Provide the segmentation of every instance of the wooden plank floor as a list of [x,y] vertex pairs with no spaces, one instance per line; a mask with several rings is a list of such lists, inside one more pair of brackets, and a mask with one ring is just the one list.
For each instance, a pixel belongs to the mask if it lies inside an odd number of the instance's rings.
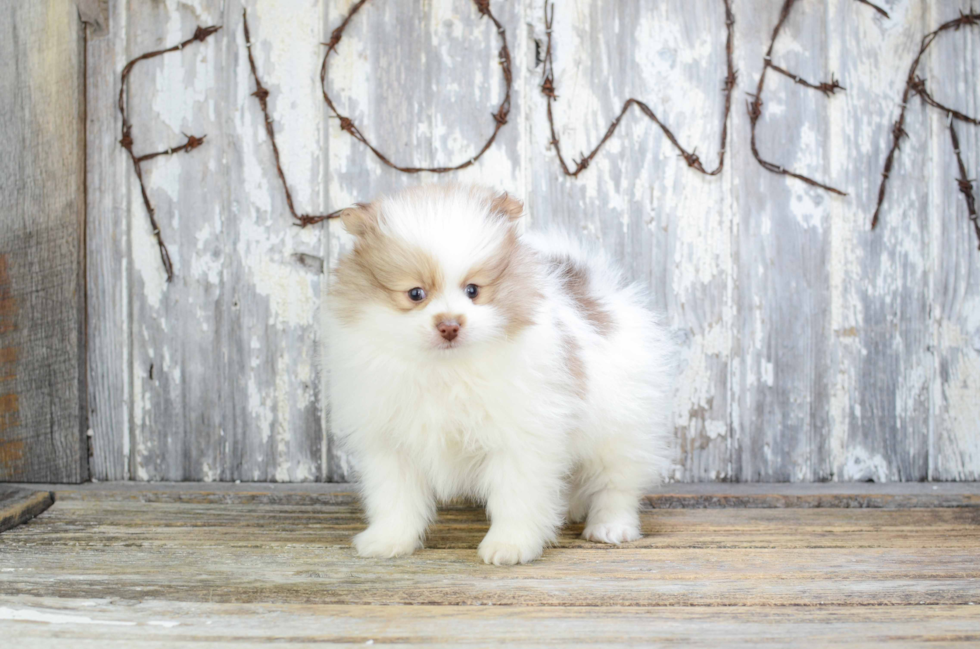
[[[490,646],[513,642],[528,646],[838,646],[980,646],[980,509],[970,488],[957,497],[921,491],[886,501],[891,508],[771,507],[773,494],[757,493],[759,508],[654,509],[643,512],[644,539],[616,549],[579,540],[580,526],[570,526],[538,563],[510,568],[487,567],[477,560],[475,548],[488,526],[482,510],[466,507],[444,509],[423,550],[404,560],[365,560],[354,557],[348,541],[364,522],[346,492],[307,490],[206,489],[200,485],[146,490],[99,488],[59,491],[55,506],[29,523],[0,535],[0,647],[46,647],[257,646],[280,641],[291,646],[384,644],[425,647],[442,643]],[[819,502],[855,502],[845,492]],[[904,499],[915,508],[895,508]]]

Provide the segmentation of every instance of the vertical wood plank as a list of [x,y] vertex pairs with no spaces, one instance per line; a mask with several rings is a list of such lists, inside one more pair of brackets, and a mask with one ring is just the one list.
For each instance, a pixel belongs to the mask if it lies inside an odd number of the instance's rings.
[[[228,453],[223,459],[221,479],[311,481],[323,478],[322,456],[323,432],[319,400],[318,301],[323,271],[326,231],[324,225],[301,229],[292,224],[258,103],[251,94],[255,89],[249,70],[239,5],[225,8],[224,23],[229,29],[224,41],[226,89],[222,101],[227,141],[223,154],[229,169],[225,200],[226,263],[223,318],[229,357],[225,362],[228,395],[223,426]],[[265,0],[247,3],[253,51],[263,84],[271,90],[269,104],[282,161],[298,211],[314,213],[328,212],[322,184],[325,162],[322,141],[326,123],[318,76],[325,39],[323,2],[283,3]],[[222,250],[220,241],[214,241],[214,251]]]
[[132,171],[118,142],[122,119],[116,107],[120,71],[126,63],[126,12],[118,2],[108,4],[108,29],[100,35],[95,35],[96,27],[88,25],[86,65],[86,162],[87,204],[86,235],[88,410],[89,427],[92,432],[91,477],[96,480],[130,480],[131,348],[129,273],[130,223],[128,185]]
[[[182,134],[209,135],[205,145],[190,153],[160,157],[142,165],[146,186],[174,264],[175,280],[168,285],[133,171],[127,164],[129,243],[132,332],[131,376],[133,395],[131,473],[140,480],[204,480],[217,477],[223,398],[229,394],[222,380],[227,342],[220,337],[222,258],[228,244],[222,235],[220,197],[227,180],[221,158],[224,139],[215,110],[220,97],[221,62],[221,35],[185,49],[139,63],[128,79],[126,102],[137,155],[166,149],[184,141]],[[174,3],[144,4],[120,3],[128,12],[125,60],[185,40],[198,25],[220,24],[221,15],[214,2],[181,7]],[[216,232],[218,259],[214,259],[210,233]],[[117,157],[125,161],[125,152],[117,148]]]
[[84,33],[74,3],[56,0],[27,3],[7,0],[0,1],[0,151],[0,198],[5,212],[0,220],[0,480],[59,482],[79,482],[88,478],[88,456],[84,433],[84,280],[82,243],[84,216]]
[[836,0],[828,4],[828,73],[836,73],[846,90],[829,100],[830,134],[826,140],[832,176],[840,179],[849,195],[843,200],[831,200],[829,231],[830,318],[825,334],[829,417],[827,430],[814,431],[812,479],[848,481],[917,481],[927,478],[931,369],[929,309],[931,277],[928,187],[921,179],[923,169],[932,168],[929,158],[930,138],[921,101],[914,100],[907,113],[908,140],[904,142],[889,182],[887,200],[878,229],[870,231],[870,220],[875,208],[884,160],[891,145],[891,129],[899,113],[905,80],[928,24],[928,3],[917,0],[888,3],[889,19],[852,0]]
[[[812,453],[815,438],[827,430],[826,389],[826,330],[829,318],[828,229],[830,203],[842,199],[793,179],[766,171],[752,158],[748,119],[744,110],[737,112],[732,161],[737,168],[733,196],[736,212],[736,315],[734,375],[735,424],[734,475],[738,481],[805,481],[813,478]],[[838,186],[846,180],[829,169],[826,142],[828,138],[827,99],[770,70],[767,75],[756,141],[764,159]],[[814,82],[826,79],[826,20],[820,2],[797,2],[773,49],[773,62]],[[747,44],[738,53],[743,91],[754,92],[783,0],[763,2],[736,2],[739,42]]]
[[[145,166],[144,176],[174,262],[176,280],[166,284],[133,173],[129,174],[132,276],[133,475],[138,479],[304,481],[319,479],[322,432],[317,402],[315,312],[321,272],[322,234],[317,228],[300,230],[292,225],[275,169],[251,78],[242,29],[241,6],[214,2],[129,5],[127,58],[186,39],[198,25],[221,24],[224,29],[204,43],[139,64],[129,83],[130,112],[140,153],[183,142],[183,134],[207,135],[206,144],[191,153],[155,159]],[[316,144],[320,101],[316,78],[321,40],[321,11],[316,2],[286,7],[270,2],[249,3],[254,55],[265,85],[272,91],[271,105],[285,168],[298,201],[316,203],[321,154]]]
[[[965,199],[956,186],[960,176],[949,133],[947,116],[930,108],[928,120],[932,136],[931,208],[929,212],[935,268],[933,298],[933,341],[936,364],[933,393],[934,435],[929,478],[936,480],[980,480],[980,252],[977,239],[969,222]],[[980,27],[970,26],[943,34],[930,49],[926,71],[927,87],[940,102],[973,117],[980,115],[980,89],[976,82],[980,61]],[[962,156],[976,195],[980,196],[977,180],[980,168],[980,129],[972,124],[955,122]],[[964,1],[932,5],[930,30],[975,8]]]
[[[731,343],[731,229],[725,189],[733,180],[729,172],[709,179],[688,168],[659,128],[634,108],[590,165],[577,179],[563,176],[553,148],[544,99],[540,92],[542,68],[537,66],[527,82],[529,121],[528,200],[533,228],[562,227],[603,250],[625,270],[628,278],[650,287],[652,306],[663,313],[683,346],[683,368],[674,402],[678,449],[671,477],[680,480],[730,480],[729,367]],[[724,101],[721,89],[725,73],[725,14],[722,0],[650,3],[607,3],[581,0],[557,4],[552,36],[557,100],[554,110],[556,128],[566,159],[578,158],[597,144],[628,97],[644,100],[688,148],[695,148],[707,168],[716,165]],[[525,5],[534,25],[534,36],[544,47],[546,40],[542,3],[529,0]]]
[[[494,129],[493,114],[504,97],[505,87],[499,61],[500,40],[492,22],[482,18],[470,0],[435,0],[424,3],[369,2],[351,21],[330,64],[327,88],[342,114],[351,117],[368,139],[392,161],[401,165],[430,166],[456,164],[477,153]],[[495,143],[473,167],[443,175],[428,173],[407,175],[382,164],[368,149],[341,130],[334,119],[329,122],[327,194],[334,209],[424,182],[482,182],[524,197],[524,168],[522,154],[524,123],[523,107],[528,50],[521,3],[491,1],[491,10],[505,28],[513,63],[512,108],[507,126],[498,133]],[[349,480],[353,474],[344,453],[333,440],[327,439],[327,475],[331,481]],[[328,224],[331,263],[351,243],[339,222]],[[353,3],[347,0],[327,2],[327,34],[340,24]]]

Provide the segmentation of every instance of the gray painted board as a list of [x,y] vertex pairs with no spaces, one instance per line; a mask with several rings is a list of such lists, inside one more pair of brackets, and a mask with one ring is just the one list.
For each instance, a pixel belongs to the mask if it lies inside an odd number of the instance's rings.
[[[932,272],[932,322],[935,365],[930,386],[933,392],[933,433],[930,457],[930,472],[936,479],[971,480],[980,476],[980,252],[968,221],[966,206],[956,184],[959,174],[949,134],[947,117],[937,110],[930,110],[927,125],[922,129],[931,135],[932,167],[938,171],[930,176],[930,253]],[[937,40],[931,50],[926,73],[930,90],[940,102],[974,117],[980,115],[980,93],[975,72],[980,64],[980,29],[947,32]],[[957,121],[955,126],[969,178],[975,181],[980,173],[980,128]],[[951,19],[940,7],[932,7],[933,23]]]
[[121,70],[125,63],[125,22],[117,3],[110,3],[108,16],[115,31],[96,36],[92,25],[88,25],[86,90],[88,130],[86,151],[87,183],[86,255],[88,374],[88,417],[93,436],[91,465],[93,478],[104,480],[130,479],[131,381],[129,356],[131,352],[129,235],[131,218],[128,181],[132,171],[125,163],[118,141],[121,125],[120,112],[111,108],[118,97],[118,76],[106,71]]
[[23,2],[2,0],[0,6],[0,164],[0,308],[0,480],[78,482],[89,478],[82,396],[85,392],[83,231],[84,203],[84,32],[74,3],[66,1]]
[[[675,400],[676,455],[670,478],[681,481],[976,480],[980,470],[980,260],[967,220],[943,116],[914,99],[907,116],[910,137],[899,153],[879,230],[868,229],[905,77],[924,32],[970,8],[967,1],[881,0],[889,19],[856,0],[799,0],[774,48],[774,61],[816,83],[836,76],[847,90],[829,98],[770,71],[757,137],[766,158],[845,190],[843,198],[763,170],[751,155],[745,93],[753,92],[783,0],[735,0],[735,88],[724,172],[710,179],[688,168],[658,127],[634,110],[579,179],[563,177],[550,143],[538,53],[546,38],[542,2],[490,3],[506,30],[515,72],[510,121],[477,165],[445,176],[405,175],[385,166],[329,117],[318,90],[322,45],[354,4],[349,0],[282,3],[247,0],[253,53],[269,97],[282,160],[299,212],[322,213],[420,182],[454,180],[488,182],[526,199],[529,227],[563,226],[601,247],[649,290],[682,347],[683,365]],[[241,4],[201,0],[148,4],[111,0],[106,35],[89,37],[88,250],[90,419],[94,437],[93,476],[99,479],[349,481],[353,468],[333,442],[319,378],[320,298],[329,288],[325,273],[351,241],[337,222],[302,230],[291,224],[253,91],[241,26]],[[374,0],[352,20],[330,62],[328,89],[339,107],[392,161],[420,165],[456,163],[473,154],[490,133],[502,93],[497,34],[467,0],[402,3]],[[723,103],[725,21],[723,0],[602,3],[595,0],[568,0],[557,7],[553,33],[557,128],[567,159],[592,149],[628,97],[643,99],[710,168],[717,158]],[[209,134],[204,147],[147,164],[146,180],[174,260],[176,279],[167,286],[129,162],[120,147],[115,95],[125,60],[189,37],[198,24],[224,25],[208,42],[136,66],[128,93],[139,153],[183,142],[182,133]],[[977,115],[977,28],[938,40],[924,61],[931,88],[946,102]],[[958,130],[968,166],[980,169],[978,128],[963,123]]]

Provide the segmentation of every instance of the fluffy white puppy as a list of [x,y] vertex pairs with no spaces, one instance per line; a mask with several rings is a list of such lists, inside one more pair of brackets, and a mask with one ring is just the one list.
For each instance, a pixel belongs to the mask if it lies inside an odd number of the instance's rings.
[[640,538],[638,507],[643,490],[660,479],[666,455],[671,346],[638,287],[626,283],[598,252],[586,249],[561,234],[520,234],[521,202],[481,187],[445,185],[421,187],[346,210],[341,216],[346,230],[356,238],[353,250],[339,260],[327,304],[328,340],[326,359],[333,426],[357,464],[369,527],[353,539],[361,557],[405,556],[420,547],[439,500],[468,497],[485,503],[492,525],[477,551],[485,562],[500,565],[530,562],[540,556],[545,545],[553,542],[565,517],[585,522],[584,538],[614,545]]

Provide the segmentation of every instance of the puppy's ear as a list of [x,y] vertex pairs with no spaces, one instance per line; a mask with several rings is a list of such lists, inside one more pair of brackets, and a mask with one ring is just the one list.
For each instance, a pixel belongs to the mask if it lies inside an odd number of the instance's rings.
[[378,211],[375,204],[365,204],[359,203],[343,210],[340,216],[345,230],[350,234],[356,237],[361,237],[378,227]]
[[497,196],[492,200],[490,208],[491,215],[502,217],[511,222],[517,221],[522,215],[524,211],[524,206],[522,202],[505,192]]

